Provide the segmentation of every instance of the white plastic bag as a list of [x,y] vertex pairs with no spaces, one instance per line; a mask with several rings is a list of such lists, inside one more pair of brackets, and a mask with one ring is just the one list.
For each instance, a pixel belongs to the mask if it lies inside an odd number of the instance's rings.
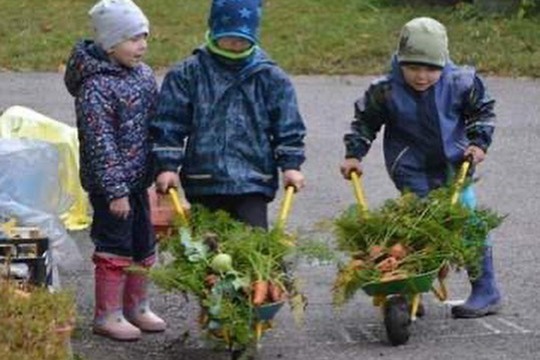
[[0,115],[0,139],[26,139],[41,140],[55,145],[60,160],[59,177],[63,190],[72,200],[72,206],[61,213],[61,218],[68,230],[81,230],[87,228],[91,221],[88,215],[89,205],[86,192],[82,188],[79,178],[79,147],[77,129],[36,112],[31,109],[19,106],[12,106]]
[[[63,211],[71,205],[61,188],[58,173],[59,164],[57,151],[55,146],[45,142],[34,140],[0,139],[0,221],[15,219],[20,226],[27,226],[38,227],[43,234],[49,238],[49,253],[53,273],[57,265],[66,268],[71,268],[79,265],[81,260],[80,253],[74,241],[68,234],[59,218],[58,210]],[[58,286],[58,279],[53,277],[53,285]]]
[[33,140],[7,139],[0,139],[0,193],[8,194],[13,200],[37,210],[52,213],[60,214],[71,206],[71,200],[62,190],[58,176],[60,163],[55,147],[45,142]]

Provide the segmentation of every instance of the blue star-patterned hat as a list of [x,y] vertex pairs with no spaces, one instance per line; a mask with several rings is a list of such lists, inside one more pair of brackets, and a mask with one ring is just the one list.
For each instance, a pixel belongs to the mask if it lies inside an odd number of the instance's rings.
[[233,36],[244,38],[254,44],[258,43],[258,38],[259,26],[262,10],[262,0],[213,0],[208,23],[212,40],[217,40],[222,37]]

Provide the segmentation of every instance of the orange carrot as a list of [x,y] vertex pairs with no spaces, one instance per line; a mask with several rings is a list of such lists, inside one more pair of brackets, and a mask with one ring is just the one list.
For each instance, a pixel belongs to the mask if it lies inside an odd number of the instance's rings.
[[387,272],[383,274],[380,280],[380,282],[389,282],[393,281],[402,280],[408,277],[407,273],[397,270],[398,271]]
[[405,246],[404,246],[400,243],[396,243],[396,244],[389,248],[389,255],[395,258],[397,259],[395,260],[400,260],[406,257],[408,253],[408,252]]
[[348,267],[349,268],[353,270],[359,270],[363,268],[365,264],[363,260],[358,259],[354,259],[349,262]]
[[272,302],[277,302],[283,300],[286,294],[284,290],[280,285],[275,283],[276,282],[269,282],[268,289],[269,300]]
[[382,246],[378,245],[372,245],[369,251],[369,257],[373,260],[375,260],[384,254],[384,249]]
[[257,306],[262,305],[265,301],[268,295],[268,281],[260,280],[259,280],[252,283],[252,303]]
[[212,288],[218,281],[218,276],[214,274],[210,274],[205,277],[205,284],[208,288]]
[[388,272],[392,271],[396,269],[398,265],[398,261],[393,257],[388,257],[376,265],[376,268],[383,272]]

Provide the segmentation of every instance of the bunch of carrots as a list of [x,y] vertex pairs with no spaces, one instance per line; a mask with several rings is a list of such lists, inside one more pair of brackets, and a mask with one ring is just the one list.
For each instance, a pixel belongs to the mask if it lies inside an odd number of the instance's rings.
[[271,280],[257,280],[252,283],[251,301],[254,306],[260,306],[266,303],[271,303],[278,302],[286,300],[287,296],[287,292],[283,285]]
[[[250,303],[254,306],[259,306],[270,303],[285,301],[288,293],[284,284],[277,279],[283,276],[277,267],[273,262],[272,258],[260,253],[256,254],[252,254],[252,258],[256,258],[258,260],[251,260],[252,269],[242,269],[243,276],[233,267],[233,259],[228,253],[219,252],[213,257],[204,280],[207,290],[211,291],[223,278],[232,275],[245,279],[244,285],[240,290],[250,299]],[[219,251],[219,247],[216,242],[215,249]],[[263,269],[257,268],[262,265]]]
[[335,221],[338,249],[350,254],[350,261],[345,265],[340,267],[333,287],[334,303],[339,306],[352,297],[356,290],[371,282],[388,282],[402,279],[439,269],[443,272],[447,271],[446,263],[456,268],[466,266],[472,272],[479,267],[479,261],[484,242],[489,232],[501,224],[503,217],[488,209],[480,208],[472,210],[460,204],[452,204],[451,200],[453,192],[453,188],[442,188],[432,192],[425,198],[420,198],[409,192],[400,198],[386,201],[381,207],[360,217],[354,206],[348,209]]
[[212,212],[196,205],[191,211],[190,221],[192,225],[190,229],[183,228],[176,237],[170,238],[160,243],[162,253],[168,253],[172,259],[167,265],[154,269],[151,274],[154,281],[157,285],[167,290],[188,292],[198,298],[201,306],[200,324],[212,336],[237,344],[246,344],[253,340],[254,314],[255,308],[272,303],[289,301],[294,315],[302,305],[297,300],[300,295],[292,278],[283,264],[296,249],[290,244],[293,239],[279,230],[266,231],[262,229],[252,228],[232,219],[229,215],[223,212]]

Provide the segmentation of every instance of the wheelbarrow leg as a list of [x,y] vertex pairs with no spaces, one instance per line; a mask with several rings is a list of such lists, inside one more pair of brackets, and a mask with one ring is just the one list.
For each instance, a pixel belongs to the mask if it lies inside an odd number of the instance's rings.
[[417,317],[418,309],[420,304],[421,298],[421,294],[414,294],[411,301],[411,312],[410,317],[412,322],[416,321]]
[[264,323],[261,321],[260,321],[255,324],[255,335],[256,343],[258,343],[261,339],[263,334],[264,328]]
[[448,291],[445,282],[443,278],[438,278],[439,284],[439,288],[436,288],[434,285],[431,289],[433,293],[438,299],[438,300],[442,302],[447,300],[448,298]]
[[373,298],[373,305],[377,307],[379,307],[383,306],[386,301],[386,295],[375,295]]

